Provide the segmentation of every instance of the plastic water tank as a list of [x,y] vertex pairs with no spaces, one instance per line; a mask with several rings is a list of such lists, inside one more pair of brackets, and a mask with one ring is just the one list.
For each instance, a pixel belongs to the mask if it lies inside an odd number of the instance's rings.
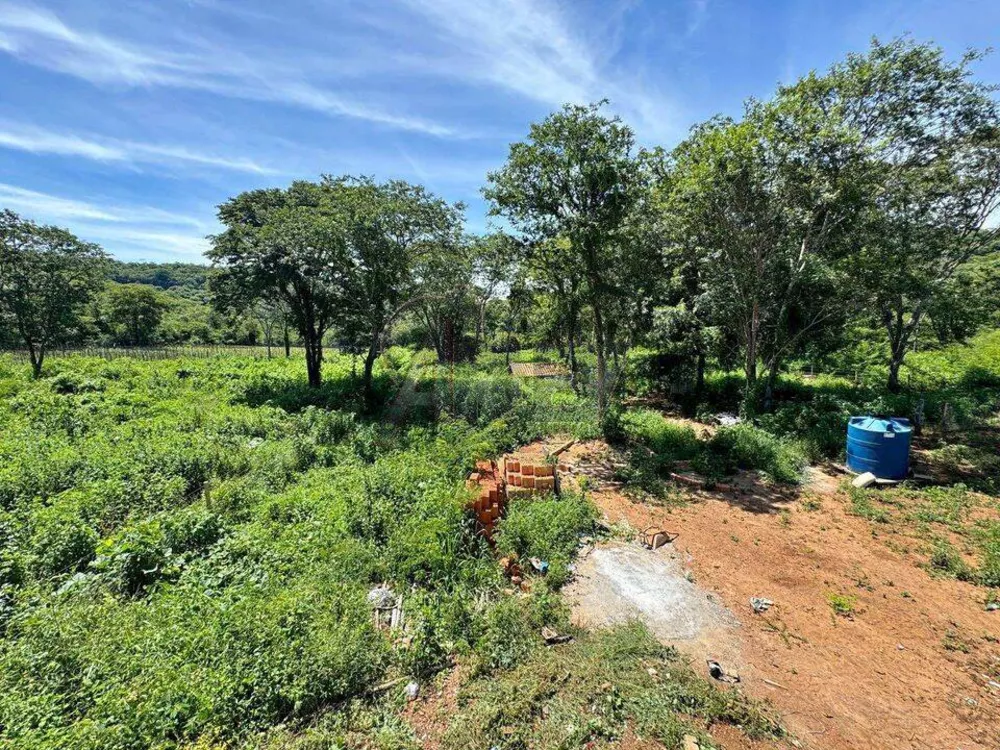
[[904,479],[909,473],[909,459],[912,431],[909,420],[901,418],[881,418],[869,416],[856,416],[850,418],[847,430],[847,464],[848,468],[859,473],[870,472],[877,477],[887,479]]

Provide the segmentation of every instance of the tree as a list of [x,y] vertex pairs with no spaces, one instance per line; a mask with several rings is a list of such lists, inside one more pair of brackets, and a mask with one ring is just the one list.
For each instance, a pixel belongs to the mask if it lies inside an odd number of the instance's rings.
[[168,307],[154,288],[143,284],[117,284],[111,283],[105,293],[103,303],[103,312],[118,341],[131,346],[146,346],[154,341],[164,313]]
[[634,283],[649,277],[648,246],[634,232],[649,182],[643,163],[635,152],[634,133],[618,119],[601,114],[603,102],[586,106],[568,105],[530,128],[528,140],[511,145],[507,162],[499,171],[490,173],[484,195],[491,202],[490,215],[503,216],[520,235],[529,254],[560,237],[568,242],[571,257],[579,266],[583,283],[582,298],[593,313],[594,346],[597,360],[597,398],[599,414],[604,415],[622,368],[613,373],[608,370],[629,349],[628,318],[622,315],[631,302],[641,301],[643,295],[634,293]]
[[899,369],[923,318],[954,289],[953,278],[968,262],[991,251],[1000,236],[1000,227],[988,223],[1000,207],[1000,107],[993,95],[997,88],[974,80],[971,65],[983,55],[972,50],[955,63],[946,60],[940,48],[903,39],[884,45],[875,40],[866,55],[851,55],[826,75],[805,80],[796,87],[829,112],[833,127],[851,131],[863,152],[871,189],[864,235],[846,261],[867,303],[885,332],[889,346],[889,389],[899,390]]
[[372,384],[373,367],[387,332],[400,315],[418,305],[431,293],[427,285],[435,279],[425,271],[429,262],[453,257],[459,242],[463,208],[462,204],[450,204],[428,192],[424,187],[397,180],[379,184],[368,178],[325,177],[322,185],[327,197],[345,217],[349,270],[345,278],[345,316],[341,325],[348,338],[358,342],[358,348],[365,352],[363,380],[366,403],[371,407],[374,394]]
[[514,273],[518,249],[511,236],[501,233],[494,233],[472,240],[473,272],[474,281],[473,290],[477,306],[475,340],[475,352],[479,352],[486,334],[485,327],[487,306],[502,285],[510,281]]
[[347,218],[339,207],[328,199],[328,193],[322,185],[298,180],[286,189],[253,190],[241,194],[219,206],[219,220],[227,229],[212,238],[212,246],[206,255],[221,269],[214,286],[215,305],[226,307],[251,299],[275,297],[284,304],[302,340],[305,351],[309,386],[320,387],[322,380],[323,338],[343,312],[347,278],[351,270],[347,234]]
[[856,144],[848,131],[830,127],[822,107],[808,97],[782,89],[772,103],[749,102],[742,121],[718,117],[700,126],[670,155],[660,203],[677,253],[698,277],[690,280],[692,294],[703,288],[698,300],[724,329],[737,333],[742,350],[745,385],[744,408],[751,412],[759,408],[758,366],[765,364],[764,406],[769,409],[774,382],[783,361],[815,336],[844,308],[837,284],[839,269],[834,262],[835,250],[847,242],[852,221],[860,212],[863,187]]
[[102,285],[106,256],[97,245],[82,241],[66,230],[51,226],[41,226],[20,217],[12,211],[5,210],[0,213],[0,313],[12,320],[20,340],[28,350],[34,376],[40,377],[46,354],[51,347],[71,337],[79,326],[82,309]]

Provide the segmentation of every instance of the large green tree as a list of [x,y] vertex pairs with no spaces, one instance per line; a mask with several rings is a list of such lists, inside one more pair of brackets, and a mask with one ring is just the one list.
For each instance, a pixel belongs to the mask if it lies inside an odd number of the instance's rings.
[[345,305],[342,326],[347,336],[364,355],[363,383],[366,402],[371,406],[373,366],[391,326],[405,312],[414,308],[434,293],[435,267],[449,268],[458,255],[464,206],[445,202],[422,187],[399,180],[379,183],[368,178],[326,177],[322,185],[326,197],[344,218],[346,247],[349,261],[345,284]]
[[863,234],[846,259],[858,289],[886,334],[889,351],[889,389],[899,389],[899,370],[922,320],[953,292],[955,275],[972,260],[993,250],[1000,235],[996,220],[1000,204],[1000,106],[995,97],[996,87],[974,80],[972,67],[982,54],[973,50],[954,62],[946,59],[941,48],[904,39],[885,44],[874,41],[868,53],[852,55],[822,76],[810,76],[788,91],[828,113],[828,129],[847,130],[856,140],[867,170],[870,203]]
[[581,270],[582,299],[592,312],[598,410],[603,416],[622,370],[621,363],[630,342],[630,320],[644,297],[639,288],[650,275],[649,236],[637,231],[644,214],[641,209],[648,195],[649,173],[636,150],[634,132],[618,118],[605,115],[600,103],[586,106],[568,105],[531,127],[527,140],[511,145],[507,162],[500,170],[490,173],[484,195],[491,202],[490,214],[505,218],[522,239],[529,258],[557,239],[567,240],[571,264]]
[[16,336],[27,349],[35,378],[40,376],[46,354],[52,346],[72,338],[80,326],[82,312],[87,303],[102,286],[106,256],[97,245],[82,241],[66,230],[51,226],[43,226],[22,218],[8,209],[0,212],[0,313],[14,324]]
[[154,287],[143,284],[122,284],[110,283],[103,296],[101,303],[101,315],[113,334],[117,342],[132,346],[144,346],[154,342],[165,311],[169,307]]
[[226,230],[212,238],[212,246],[206,254],[220,270],[214,285],[216,305],[242,310],[247,300],[275,298],[285,306],[304,346],[309,384],[315,388],[322,384],[323,337],[343,314],[346,306],[346,284],[352,269],[348,241],[348,218],[342,208],[329,199],[329,191],[322,185],[299,180],[286,189],[253,190],[236,196],[220,206],[218,216]]

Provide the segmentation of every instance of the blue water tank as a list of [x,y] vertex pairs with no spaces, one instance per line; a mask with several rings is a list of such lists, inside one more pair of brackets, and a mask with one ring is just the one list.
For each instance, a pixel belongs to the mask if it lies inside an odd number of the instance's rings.
[[909,420],[901,418],[880,418],[869,416],[856,416],[850,418],[847,431],[847,467],[858,473],[870,472],[879,478],[890,479],[904,479],[909,473],[909,459],[912,431]]

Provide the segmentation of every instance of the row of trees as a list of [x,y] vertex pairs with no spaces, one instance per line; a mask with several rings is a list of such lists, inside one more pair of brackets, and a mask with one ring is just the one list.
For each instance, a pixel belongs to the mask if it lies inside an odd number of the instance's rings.
[[[899,389],[899,369],[920,322],[929,314],[949,323],[958,337],[975,329],[990,306],[969,307],[962,271],[976,258],[998,251],[997,209],[1000,204],[1000,111],[992,87],[972,79],[971,66],[980,55],[972,52],[953,64],[936,47],[898,40],[886,45],[875,41],[866,55],[852,55],[823,75],[812,73],[765,102],[749,101],[741,119],[715,118],[694,128],[689,137],[670,152],[635,150],[632,131],[617,119],[602,115],[600,105],[566,107],[533,127],[526,142],[512,145],[505,167],[490,175],[484,194],[517,234],[529,275],[558,298],[571,341],[581,307],[590,311],[599,408],[605,409],[620,374],[623,355],[637,338],[654,334],[683,345],[698,362],[699,386],[706,356],[719,341],[739,350],[746,379],[746,406],[768,406],[775,379],[784,363],[815,345],[850,345],[839,337],[849,319],[882,327],[888,345],[888,388]],[[995,276],[982,279],[982,292],[998,302]]]
[[[527,329],[535,341],[558,345],[581,388],[579,348],[588,348],[596,361],[592,382],[602,413],[619,390],[628,352],[638,342],[673,354],[673,368],[691,374],[700,389],[707,363],[743,367],[747,408],[769,407],[776,376],[789,361],[812,352],[850,347],[847,330],[882,330],[890,389],[899,388],[899,368],[923,321],[929,320],[940,338],[962,338],[977,329],[1000,304],[996,277],[998,245],[997,210],[1000,200],[1000,113],[993,88],[972,78],[977,52],[949,62],[938,48],[905,40],[880,45],[778,90],[770,101],[749,101],[740,119],[716,117],[698,126],[673,150],[638,148],[631,128],[596,105],[567,105],[531,128],[526,140],[512,145],[504,166],[489,175],[483,193],[505,230],[477,238],[463,234],[463,209],[407,182],[334,176],[236,196],[218,208],[224,230],[212,238],[211,297],[218,311],[252,318],[269,345],[279,334],[287,347],[293,334],[305,348],[309,384],[320,386],[324,344],[363,356],[364,393],[372,397],[372,364],[401,320],[444,360],[474,356],[488,339],[509,351]],[[106,260],[101,250],[58,229],[31,224],[6,211],[1,222],[0,313],[26,344],[38,373],[47,347],[77,324],[72,314],[94,294],[93,280]],[[121,298],[116,325],[139,341],[158,311],[139,289],[126,285],[114,293]]]

